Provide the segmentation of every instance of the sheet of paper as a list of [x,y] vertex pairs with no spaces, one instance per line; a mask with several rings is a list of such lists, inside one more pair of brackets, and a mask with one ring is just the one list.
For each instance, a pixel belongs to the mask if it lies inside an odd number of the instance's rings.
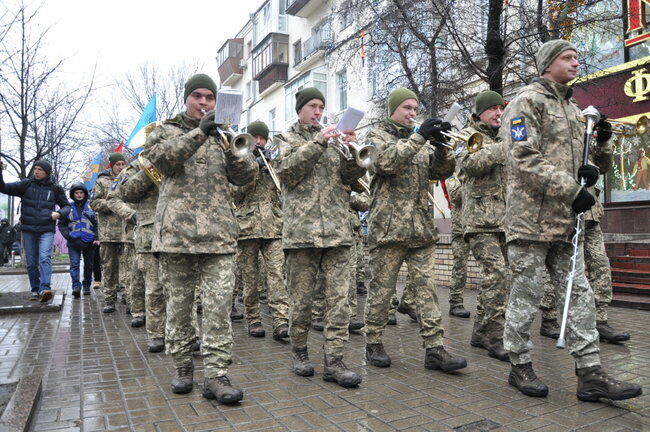
[[342,116],[337,125],[337,130],[342,131],[340,132],[354,131],[364,116],[365,112],[352,107],[348,107]]
[[215,112],[215,123],[229,125],[239,125],[242,110],[243,94],[241,91],[232,89],[220,89],[217,93]]

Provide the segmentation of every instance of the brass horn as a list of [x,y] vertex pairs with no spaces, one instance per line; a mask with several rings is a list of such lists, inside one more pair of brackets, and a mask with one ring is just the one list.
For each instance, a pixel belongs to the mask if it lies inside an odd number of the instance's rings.
[[[158,187],[161,185],[162,177],[160,173],[146,157],[139,153],[137,161],[140,167],[151,181]],[[162,124],[162,122],[154,121],[143,127],[131,140],[131,147],[136,148],[143,147],[150,133],[158,126]]]
[[255,147],[255,139],[251,134],[245,133],[238,133],[228,126],[223,127],[219,126],[217,130],[222,139],[225,149],[231,151],[236,157],[245,157],[248,155],[252,154]]
[[482,149],[483,143],[483,137],[479,132],[472,133],[468,131],[466,132],[442,132],[443,135],[448,137],[456,143],[465,143],[468,153],[474,153]]
[[630,122],[614,120],[607,120],[612,126],[612,133],[618,134],[622,135],[626,137],[630,137],[636,135],[643,135],[647,133],[650,129],[650,119],[646,116],[642,116],[635,122]]

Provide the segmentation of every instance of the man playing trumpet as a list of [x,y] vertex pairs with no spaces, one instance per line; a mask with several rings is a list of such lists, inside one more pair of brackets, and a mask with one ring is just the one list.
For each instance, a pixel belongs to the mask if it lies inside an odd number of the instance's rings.
[[403,262],[408,262],[410,283],[416,291],[415,308],[425,351],[425,368],[450,372],[466,367],[466,359],[448,354],[443,345],[443,331],[439,306],[434,284],[434,268],[435,244],[438,238],[428,200],[429,180],[444,179],[452,175],[455,165],[454,154],[448,147],[436,144],[445,140],[441,132],[451,129],[449,125],[435,119],[429,119],[424,122],[417,133],[413,133],[412,125],[419,108],[419,98],[409,89],[399,88],[390,93],[388,100],[388,118],[368,134],[367,140],[376,144],[378,151],[377,159],[372,169],[371,198],[369,213],[369,238],[371,277],[365,314],[366,358],[373,366],[386,367],[392,363],[382,344],[382,334],[388,319],[391,297],[395,292],[398,273]]

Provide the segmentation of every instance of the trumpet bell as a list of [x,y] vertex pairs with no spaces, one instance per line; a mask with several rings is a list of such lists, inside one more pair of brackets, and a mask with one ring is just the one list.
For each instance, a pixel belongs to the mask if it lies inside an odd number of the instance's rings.
[[246,133],[236,135],[232,140],[231,145],[231,150],[234,155],[239,157],[243,157],[248,155],[252,153],[255,147],[255,141],[254,137],[250,134]]
[[470,135],[467,141],[467,151],[470,153],[475,153],[480,150],[482,149],[483,143],[483,136],[479,133],[475,133],[471,135]]

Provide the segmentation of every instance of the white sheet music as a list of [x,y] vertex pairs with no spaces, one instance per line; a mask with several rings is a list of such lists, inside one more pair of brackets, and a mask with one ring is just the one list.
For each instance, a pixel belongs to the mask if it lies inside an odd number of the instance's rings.
[[365,112],[352,107],[348,107],[342,116],[337,125],[337,130],[342,131],[340,132],[354,131],[364,116]]
[[242,91],[231,89],[220,89],[217,93],[215,112],[215,123],[219,124],[234,125],[239,125],[242,110],[243,96]]

